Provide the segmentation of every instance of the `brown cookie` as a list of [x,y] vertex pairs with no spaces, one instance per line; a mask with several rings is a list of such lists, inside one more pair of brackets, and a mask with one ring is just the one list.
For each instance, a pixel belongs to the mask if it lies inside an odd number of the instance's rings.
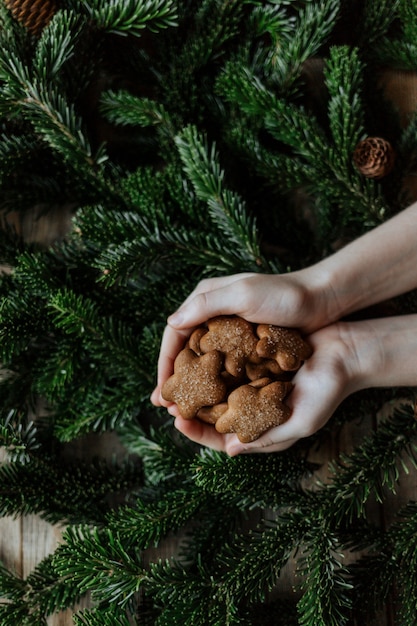
[[190,349],[192,349],[195,353],[199,355],[203,354],[200,349],[200,341],[203,335],[207,334],[207,330],[204,326],[199,326],[194,330],[189,338],[188,344]]
[[223,402],[212,406],[206,406],[201,408],[197,413],[197,418],[207,423],[211,424],[215,424],[222,414],[227,410],[228,406],[227,402]]
[[256,347],[258,340],[254,332],[253,325],[242,318],[235,316],[220,316],[207,321],[208,332],[201,337],[200,342],[200,348],[202,352],[206,353],[212,350],[218,350],[225,355],[225,369],[233,376],[240,379],[245,373],[245,365],[248,361],[259,362],[260,358],[256,351]]
[[293,371],[299,369],[303,361],[311,356],[312,350],[308,343],[305,342],[298,331],[294,329],[285,328],[267,324],[260,324],[257,328],[257,333],[259,337],[256,350],[259,356],[268,359],[275,359],[282,371]]
[[283,371],[275,359],[264,359],[259,363],[254,363],[248,362],[246,365],[246,374],[248,378],[252,381],[262,378],[266,376],[272,376],[276,379]]
[[291,409],[282,402],[292,387],[286,382],[275,381],[265,386],[257,388],[252,385],[241,385],[230,394],[228,400],[228,408],[215,423],[216,430],[221,433],[236,433],[241,442],[246,443],[256,440],[268,429],[284,423],[290,416]]
[[262,377],[264,378],[259,378],[255,380],[249,382],[248,384],[256,388],[260,388],[265,386],[275,381],[267,377]]
[[186,419],[191,419],[196,416],[199,409],[204,406],[218,404],[226,398],[227,388],[221,376],[224,358],[220,352],[215,350],[201,356],[195,354],[193,350],[185,348],[178,355],[174,364],[174,373],[165,383],[162,388],[162,395],[165,400],[176,403],[182,416]]

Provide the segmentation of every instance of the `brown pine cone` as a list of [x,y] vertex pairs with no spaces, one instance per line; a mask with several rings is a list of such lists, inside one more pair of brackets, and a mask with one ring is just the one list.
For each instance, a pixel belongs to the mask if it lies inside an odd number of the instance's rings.
[[390,173],[393,168],[395,159],[395,154],[392,145],[385,139],[378,137],[368,137],[358,143],[353,154],[353,163],[362,175],[368,178],[380,179]]
[[36,35],[40,33],[45,26],[46,26],[57,10],[57,0],[5,0],[5,5],[11,12],[14,18],[18,21],[32,33]]

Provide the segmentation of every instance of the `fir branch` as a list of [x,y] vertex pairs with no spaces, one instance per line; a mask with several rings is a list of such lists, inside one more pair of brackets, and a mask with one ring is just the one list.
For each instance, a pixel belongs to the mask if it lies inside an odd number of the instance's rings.
[[216,560],[220,573],[224,568],[224,573],[220,574],[219,591],[220,597],[228,598],[234,598],[234,602],[239,603],[245,601],[251,603],[265,601],[267,592],[273,588],[277,581],[282,568],[298,545],[308,528],[308,521],[301,515],[295,512],[271,521],[265,520],[255,529],[246,534],[238,533],[233,537],[219,550]]
[[340,9],[340,0],[323,0],[319,3],[306,3],[303,9],[299,11],[297,18],[293,23],[291,35],[286,38],[285,43],[277,46],[277,51],[271,56],[271,64],[273,68],[272,79],[279,87],[282,94],[289,96],[294,82],[300,75],[303,63],[308,59],[317,55],[320,49],[325,43],[333,29]]
[[398,623],[404,625],[415,624],[416,588],[417,575],[416,552],[417,506],[415,502],[410,501],[399,511],[394,521],[387,531],[376,533],[373,540],[367,542],[367,553],[357,562],[350,566],[351,578],[355,591],[355,608],[360,619],[366,618],[382,608],[384,603],[393,595],[398,603]]
[[83,596],[87,591],[91,591],[93,599],[109,603],[115,603],[122,608],[128,606],[134,596],[142,586],[146,574],[142,566],[139,551],[135,549],[126,550],[118,533],[106,528],[102,529],[70,526],[65,531],[63,537],[64,543],[56,551],[53,558],[53,566],[62,577],[70,577],[72,583],[78,587],[78,593]]
[[33,345],[33,340],[41,335],[48,326],[45,319],[41,314],[44,310],[44,302],[38,298],[32,297],[30,293],[23,294],[19,289],[17,294],[15,293],[7,300],[2,298],[1,305],[0,332],[0,359],[3,365],[13,368],[17,367],[16,360],[22,352],[31,353],[30,349]]
[[64,610],[74,606],[80,599],[80,595],[76,586],[70,577],[60,577],[53,565],[53,553],[44,558],[29,575],[25,582],[25,593],[24,600],[29,607],[31,612],[37,611],[44,616],[49,616],[58,611]]
[[21,600],[25,590],[25,584],[23,580],[19,577],[13,574],[0,562],[0,596],[5,599],[17,602]]
[[389,598],[393,590],[399,570],[399,564],[392,554],[392,548],[387,537],[378,553],[371,553],[364,556],[356,562],[350,565],[350,580],[353,586],[355,597],[354,607],[355,611],[355,616],[363,623],[373,617],[375,613],[383,608],[384,604]]
[[6,449],[8,461],[18,463],[22,465],[28,463],[32,455],[41,445],[37,437],[37,429],[35,424],[31,421],[23,425],[17,410],[12,410],[8,414],[4,423],[0,425],[0,446]]
[[167,138],[173,139],[176,133],[171,117],[162,104],[147,98],[139,98],[126,91],[122,91],[117,93],[113,91],[108,91],[101,96],[100,111],[110,122],[123,126],[139,126],[143,127],[154,126],[160,127]]
[[126,614],[121,612],[119,607],[113,605],[112,607],[104,608],[96,608],[89,610],[85,610],[73,616],[73,622],[75,626],[132,626],[132,622]]
[[230,128],[230,136],[233,142],[248,164],[255,170],[258,175],[267,180],[268,184],[273,186],[278,185],[284,189],[294,189],[307,183],[313,176],[312,168],[307,164],[303,164],[297,161],[291,156],[272,151],[270,148],[266,148],[259,139],[259,130],[254,131],[243,127],[236,122],[231,130]]
[[303,502],[304,498],[300,488],[300,482],[303,476],[314,470],[314,466],[297,456],[294,452],[265,455],[262,459],[254,458],[249,455],[245,455],[231,458],[224,454],[211,450],[203,449],[193,463],[191,469],[193,479],[199,487],[215,495],[225,495],[226,502],[228,497],[243,506],[252,508],[256,506],[284,508],[290,504],[294,505]]
[[342,555],[338,550],[338,537],[329,529],[323,510],[310,520],[310,529],[305,536],[305,546],[302,554],[298,561],[299,572],[304,578],[302,585],[304,592],[302,597],[297,606],[300,626],[343,626],[348,624],[350,618],[351,604],[350,593],[352,586],[348,579],[348,569],[341,564]]
[[402,27],[404,34],[404,38],[408,41],[414,41],[417,34],[417,13],[416,6],[406,0],[399,0],[398,7],[398,11],[401,22]]
[[155,486],[178,476],[187,476],[198,449],[176,431],[172,427],[171,421],[157,428],[151,427],[147,435],[141,425],[135,422],[131,421],[118,431],[121,441],[130,453],[138,455],[143,463],[147,483]]
[[180,529],[198,511],[202,512],[211,500],[204,492],[185,483],[182,487],[174,488],[170,485],[159,488],[148,488],[142,491],[142,497],[138,498],[133,506],[120,508],[109,517],[109,528],[116,532],[122,532],[126,545],[132,544],[144,550],[152,545],[156,546],[170,531],[174,532]]
[[25,64],[18,51],[12,49],[8,54],[0,55],[0,75],[4,82],[0,95],[0,108],[7,114],[16,115],[16,110],[20,111],[33,125],[35,129],[51,148],[56,150],[66,158],[70,155],[73,168],[78,160],[81,165],[80,170],[87,164],[91,167],[94,162],[88,141],[82,132],[82,124],[74,109],[57,87],[57,75],[73,53],[74,37],[70,30],[72,19],[64,12],[57,14],[49,28],[45,30],[36,48],[34,59],[31,65]]
[[372,0],[364,3],[363,23],[360,32],[360,39],[361,47],[365,47],[373,54],[375,45],[378,49],[379,44],[385,37],[391,25],[398,14],[398,8],[401,0]]
[[254,263],[259,266],[266,265],[260,254],[255,218],[249,214],[243,201],[237,194],[223,188],[224,172],[220,167],[215,145],[209,149],[203,138],[199,136],[195,127],[189,126],[175,139],[186,172],[192,182],[198,198],[208,203],[209,210],[213,221],[225,235],[233,247],[237,247],[246,253],[246,263]]
[[270,4],[255,2],[250,3],[256,5],[253,9],[250,16],[250,23],[256,35],[260,37],[266,34],[270,36],[276,49],[280,48],[289,41],[294,30],[295,16],[290,16],[280,2],[278,5]]
[[176,26],[178,16],[176,0],[89,0],[83,3],[84,7],[99,28],[111,33],[122,35],[131,34],[129,35],[140,36],[144,28],[148,28],[153,31]]
[[106,431],[112,431],[119,428],[137,414],[140,405],[147,404],[150,391],[149,384],[142,386],[139,381],[135,384],[133,380],[126,382],[125,377],[106,381],[105,373],[98,372],[99,364],[90,362],[88,371],[84,371],[84,377],[77,380],[54,402],[54,434],[60,442],[69,442],[84,434],[91,432],[100,433]]
[[417,67],[417,46],[414,42],[410,42],[402,40],[393,40],[387,38],[380,41],[377,45],[377,49],[375,54],[380,62],[403,70],[416,71]]
[[393,557],[400,565],[400,569],[398,581],[402,588],[401,599],[401,605],[399,613],[399,623],[404,626],[408,625],[413,626],[417,625],[417,618],[415,610],[417,602],[417,562],[416,558],[417,550],[417,502],[409,502],[399,513],[398,519],[389,530],[388,533],[393,543]]
[[353,151],[364,133],[364,116],[362,99],[363,79],[362,75],[363,67],[358,55],[358,50],[350,50],[346,47],[333,47],[330,52],[330,56],[325,67],[325,81],[330,97],[328,106],[330,127],[340,163],[340,171],[347,168],[349,170]]
[[417,445],[415,440],[417,433],[417,424],[412,415],[411,407],[404,406],[394,410],[392,416],[381,422],[376,432],[369,436],[349,455],[342,455],[339,461],[330,465],[333,475],[332,483],[325,486],[323,494],[330,507],[331,515],[337,520],[354,518],[363,516],[365,512],[365,505],[371,495],[380,503],[384,500],[384,487],[395,493],[396,488],[400,475],[400,466],[407,474],[408,470],[400,455],[405,452],[415,467],[417,466]]
[[77,40],[80,35],[80,21],[79,17],[65,10],[61,10],[54,15],[42,32],[36,47],[33,62],[33,75],[39,82],[44,83],[47,81],[59,81],[59,75],[64,65],[67,64],[74,54]]
[[16,626],[17,623],[20,626],[48,626],[45,618],[37,612],[30,612],[28,608],[24,602],[18,603],[6,603],[4,604],[0,602],[0,618],[2,626]]
[[74,523],[94,520],[97,523],[103,523],[105,515],[110,508],[109,493],[118,494],[141,483],[141,474],[129,462],[122,466],[95,461],[89,464],[85,463],[75,466],[63,466],[62,460],[48,457],[32,456],[30,463],[23,464],[16,461],[12,464],[3,464],[0,468],[0,516],[33,513],[40,514],[44,519],[53,523],[68,521]]
[[59,292],[49,300],[48,305],[53,312],[55,325],[69,335],[86,337],[86,344],[92,351],[95,357],[101,360],[106,359],[107,373],[111,376],[126,374],[126,367],[142,379],[153,383],[153,378],[143,366],[143,361],[139,361],[135,345],[135,341],[130,328],[121,322],[114,319],[103,319],[100,315],[97,305],[91,300],[83,296],[79,296],[68,290]]
[[[388,31],[383,33],[376,42],[374,47],[371,51],[371,58],[374,60],[378,59],[379,64],[385,63],[406,70],[415,71],[417,67],[417,49],[415,42],[417,31],[417,13],[414,5],[406,0],[395,0],[388,9],[384,5],[382,12],[380,7],[373,7],[371,2],[371,18],[376,18],[376,24],[382,19],[388,10],[388,17],[392,18],[388,22],[393,21],[393,17],[397,17],[401,28],[401,36],[393,38]],[[378,18],[374,14],[379,12]]]
[[205,626],[209,624],[213,626],[250,626],[250,623],[239,615],[237,606],[230,597],[219,597],[219,590],[218,583],[200,561],[196,565],[197,571],[191,571],[174,560],[151,564],[145,585],[160,611],[157,622],[161,626]]

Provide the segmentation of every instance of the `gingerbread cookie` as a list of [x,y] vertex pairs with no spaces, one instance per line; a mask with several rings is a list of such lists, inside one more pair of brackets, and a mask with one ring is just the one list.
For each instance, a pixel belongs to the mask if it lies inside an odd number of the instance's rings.
[[188,343],[188,347],[193,350],[196,354],[200,355],[204,353],[200,350],[200,341],[203,336],[208,332],[206,327],[198,326],[192,333],[189,339]]
[[246,443],[254,441],[270,428],[283,424],[290,416],[292,410],[282,402],[292,386],[284,382],[276,381],[259,388],[249,384],[240,386],[229,395],[228,402],[228,408],[215,423],[216,430],[221,433],[236,433],[241,442]]
[[257,333],[259,337],[259,341],[256,348],[257,354],[261,357],[268,359],[275,359],[282,371],[293,371],[298,370],[304,360],[310,357],[312,353],[312,349],[303,339],[297,330],[280,327],[267,324],[260,324],[257,328]]
[[283,371],[275,359],[262,359],[261,363],[254,363],[248,362],[246,365],[246,374],[250,381],[254,381],[260,378],[267,376],[274,376],[275,379],[284,372]]
[[200,408],[207,405],[214,405],[223,401],[226,396],[227,387],[221,376],[224,358],[220,351],[214,350],[201,356],[197,355],[192,349],[185,348],[178,355],[174,364],[174,373],[164,384],[161,392],[164,399],[177,404],[182,417],[189,419],[195,417]]
[[197,417],[201,420],[207,423],[211,424],[215,424],[220,417],[228,408],[227,402],[223,402],[212,406],[205,406],[200,409],[197,413]]
[[207,353],[212,350],[218,350],[225,355],[225,368],[228,373],[237,378],[241,378],[245,373],[245,366],[248,361],[256,363],[261,360],[257,353],[256,348],[258,341],[251,323],[237,316],[220,316],[207,321],[208,332],[201,337],[200,342],[200,348],[203,353]]

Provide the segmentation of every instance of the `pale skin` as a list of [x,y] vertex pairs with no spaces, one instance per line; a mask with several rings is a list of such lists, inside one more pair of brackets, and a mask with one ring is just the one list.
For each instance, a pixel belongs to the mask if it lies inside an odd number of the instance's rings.
[[[353,321],[340,321],[347,315],[411,290],[417,287],[417,202],[377,228],[349,244],[331,256],[308,268],[283,275],[271,275],[244,273],[202,281],[174,314],[169,317],[162,340],[158,365],[158,381],[151,398],[155,406],[164,406],[174,416],[176,428],[193,441],[234,456],[240,453],[281,451],[288,448],[300,439],[312,435],[326,423],[340,403],[352,393],[369,387],[417,386],[417,314]],[[221,435],[211,426],[196,420],[183,420],[175,405],[164,400],[161,395],[162,385],[172,373],[175,358],[194,328],[214,316],[237,314],[249,321],[299,328],[306,336],[313,349],[313,356],[305,362],[293,379],[294,387],[286,402],[292,410],[291,418],[284,424],[269,430],[254,442],[242,444],[235,434]]]

